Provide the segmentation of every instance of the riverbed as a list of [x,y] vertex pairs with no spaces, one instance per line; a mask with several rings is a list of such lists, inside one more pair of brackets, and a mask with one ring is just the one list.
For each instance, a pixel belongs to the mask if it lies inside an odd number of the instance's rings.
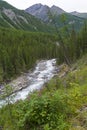
[[[16,102],[16,101],[21,99],[22,100],[26,99],[29,94],[36,90],[40,90],[43,87],[44,83],[48,82],[53,76],[54,78],[54,74],[55,76],[57,71],[56,63],[56,59],[53,59],[49,60],[43,60],[37,63],[37,64],[33,71],[31,73],[30,71],[22,76],[21,76],[15,80],[10,83],[9,86],[10,84],[13,88],[15,93],[10,96],[11,100],[13,96],[13,98],[12,103]],[[8,100],[8,98],[4,99],[6,100],[0,100],[0,106],[5,105]]]

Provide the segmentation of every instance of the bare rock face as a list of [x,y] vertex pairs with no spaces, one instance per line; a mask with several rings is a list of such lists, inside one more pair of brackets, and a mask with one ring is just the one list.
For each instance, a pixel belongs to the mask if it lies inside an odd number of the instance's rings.
[[3,10],[4,14],[6,14],[12,21],[15,17],[16,19],[16,16],[14,12],[10,9],[7,9],[3,8]]
[[56,14],[57,15],[61,15],[59,14],[65,13],[65,11],[58,7],[53,5],[51,8],[46,5],[38,4],[36,4],[32,6],[26,9],[27,10],[24,10],[32,15],[34,15],[36,17],[41,19],[41,20],[45,21],[45,22],[49,20],[49,13]]
[[[14,28],[23,30],[36,31],[41,31],[43,32],[47,30],[48,33],[48,27],[50,31],[51,27],[48,26],[48,24],[46,28],[45,26],[47,25],[45,24],[41,21],[31,15],[27,13],[23,10],[20,10],[14,7],[8,3],[3,0],[0,0],[0,26],[3,27]],[[41,5],[35,7],[38,7],[34,9],[36,10],[38,10],[36,9],[41,7]]]
[[31,14],[32,15],[33,15],[38,18],[44,21],[47,21],[48,19],[48,13],[49,7],[45,5],[40,4],[36,4],[26,9],[25,11]]
[[28,76],[22,75],[21,76],[14,80],[10,83],[9,84],[13,89],[14,92],[20,90],[24,88],[28,85],[29,81],[27,77]]
[[54,14],[59,15],[64,13],[66,12],[62,9],[54,5],[50,8],[50,9],[52,13],[52,14],[56,15]]
[[42,7],[44,5],[40,4],[36,4],[26,9],[26,12],[28,12],[33,15],[37,14],[38,11],[39,13],[39,11]]
[[11,19],[16,25],[16,23],[20,23],[19,18],[24,21],[24,22],[28,24],[28,21],[26,20],[27,19],[22,16],[15,14],[15,12],[11,9],[9,9],[3,8],[3,12],[8,18],[9,16],[10,21]]
[[76,11],[72,11],[74,12],[71,12],[71,14],[82,18],[87,18],[87,13],[81,13]]

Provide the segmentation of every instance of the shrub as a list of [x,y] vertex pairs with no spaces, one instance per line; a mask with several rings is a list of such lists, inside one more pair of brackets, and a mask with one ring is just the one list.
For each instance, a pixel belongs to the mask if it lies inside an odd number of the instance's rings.
[[68,110],[69,109],[66,105],[65,100],[64,102],[64,97],[57,92],[55,92],[52,94],[48,93],[40,97],[37,96],[33,97],[33,101],[31,98],[29,105],[29,107],[26,112],[22,119],[19,121],[19,125],[20,129],[26,130],[30,129],[32,129],[30,130],[35,129],[35,130],[41,128],[45,130],[47,128],[49,130],[54,130],[52,129],[58,130],[56,129],[60,130],[64,130],[67,127],[68,130],[68,126],[66,122],[66,121]]

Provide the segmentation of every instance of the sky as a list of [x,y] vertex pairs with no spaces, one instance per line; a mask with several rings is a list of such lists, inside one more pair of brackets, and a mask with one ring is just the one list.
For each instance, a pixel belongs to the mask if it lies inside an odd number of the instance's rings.
[[38,3],[42,3],[42,4],[50,6],[55,5],[59,7],[68,12],[76,11],[81,12],[87,12],[87,0],[3,0],[6,1],[10,4],[19,9],[25,9],[33,5],[34,4]]

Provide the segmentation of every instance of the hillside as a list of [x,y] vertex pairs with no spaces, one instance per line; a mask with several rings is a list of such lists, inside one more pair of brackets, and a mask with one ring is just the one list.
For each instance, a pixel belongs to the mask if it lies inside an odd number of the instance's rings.
[[[61,28],[63,28],[65,25],[71,27],[74,25],[75,29],[78,30],[81,28],[84,22],[84,18],[81,18],[73,15],[69,13],[68,13],[62,9],[54,5],[51,7],[46,6],[48,5],[36,4],[26,9],[25,12],[27,12],[32,15],[35,16],[35,17],[40,19],[48,24],[54,25],[55,23],[56,27]],[[66,17],[64,19],[65,19],[65,23],[64,23],[63,18],[62,16]]]
[[66,12],[60,8],[55,6],[49,7],[41,4],[37,4],[30,9],[32,14],[32,15],[27,12],[23,10],[19,10],[15,8],[6,2],[1,0],[0,3],[0,130],[87,130],[87,23],[84,18],[77,17]]
[[[9,127],[9,130],[27,130],[28,128],[31,130],[35,129],[36,130],[42,129],[43,130],[54,130],[52,129],[59,130],[85,130],[87,129],[87,72],[87,55],[85,55],[80,59],[74,64],[73,64],[71,68],[70,68],[65,64],[61,64],[63,65],[59,66],[59,70],[58,75],[51,80],[48,84],[45,84],[44,88],[38,92],[35,92],[28,97],[25,101],[21,101],[21,100],[12,105],[11,103],[10,108],[9,110],[9,106],[3,107],[0,111],[0,123],[1,127],[4,130]],[[9,123],[8,121],[9,118]]]
[[19,9],[15,8],[6,2],[1,0],[0,3],[0,26],[3,27],[7,27],[24,30],[34,31],[38,32],[36,31],[48,32],[52,32],[54,30],[53,27],[47,25],[38,19],[22,10],[17,10]]
[[[72,15],[69,13],[68,13],[62,9],[54,5],[51,7],[46,6],[48,5],[36,4],[28,8],[24,11],[25,10],[19,10],[16,8],[12,6],[6,2],[1,0],[0,3],[0,26],[2,27],[18,29],[31,31],[42,32],[47,32],[51,33],[56,32],[55,25],[60,29],[64,27],[65,26],[72,28],[73,24],[75,28],[75,30],[80,30],[83,25],[84,22],[84,18],[82,18]],[[62,20],[64,15],[65,22]]]
[[80,13],[76,11],[72,12],[71,13],[71,14],[79,17],[87,19],[87,13]]
[[38,4],[36,4],[26,9],[25,11],[30,14],[36,17],[37,18],[41,19],[42,21],[47,22],[49,21],[49,10],[52,14],[56,15],[54,14],[59,15],[65,13],[65,11],[60,8],[56,6],[52,6],[51,8],[46,5]]
[[61,28],[65,27],[65,26],[69,29],[71,29],[74,25],[75,30],[80,30],[84,23],[84,19],[80,18],[76,16],[73,16],[68,13],[63,13],[62,15],[54,16],[53,17],[53,18],[50,23],[53,24],[57,25],[56,26],[56,27]]

